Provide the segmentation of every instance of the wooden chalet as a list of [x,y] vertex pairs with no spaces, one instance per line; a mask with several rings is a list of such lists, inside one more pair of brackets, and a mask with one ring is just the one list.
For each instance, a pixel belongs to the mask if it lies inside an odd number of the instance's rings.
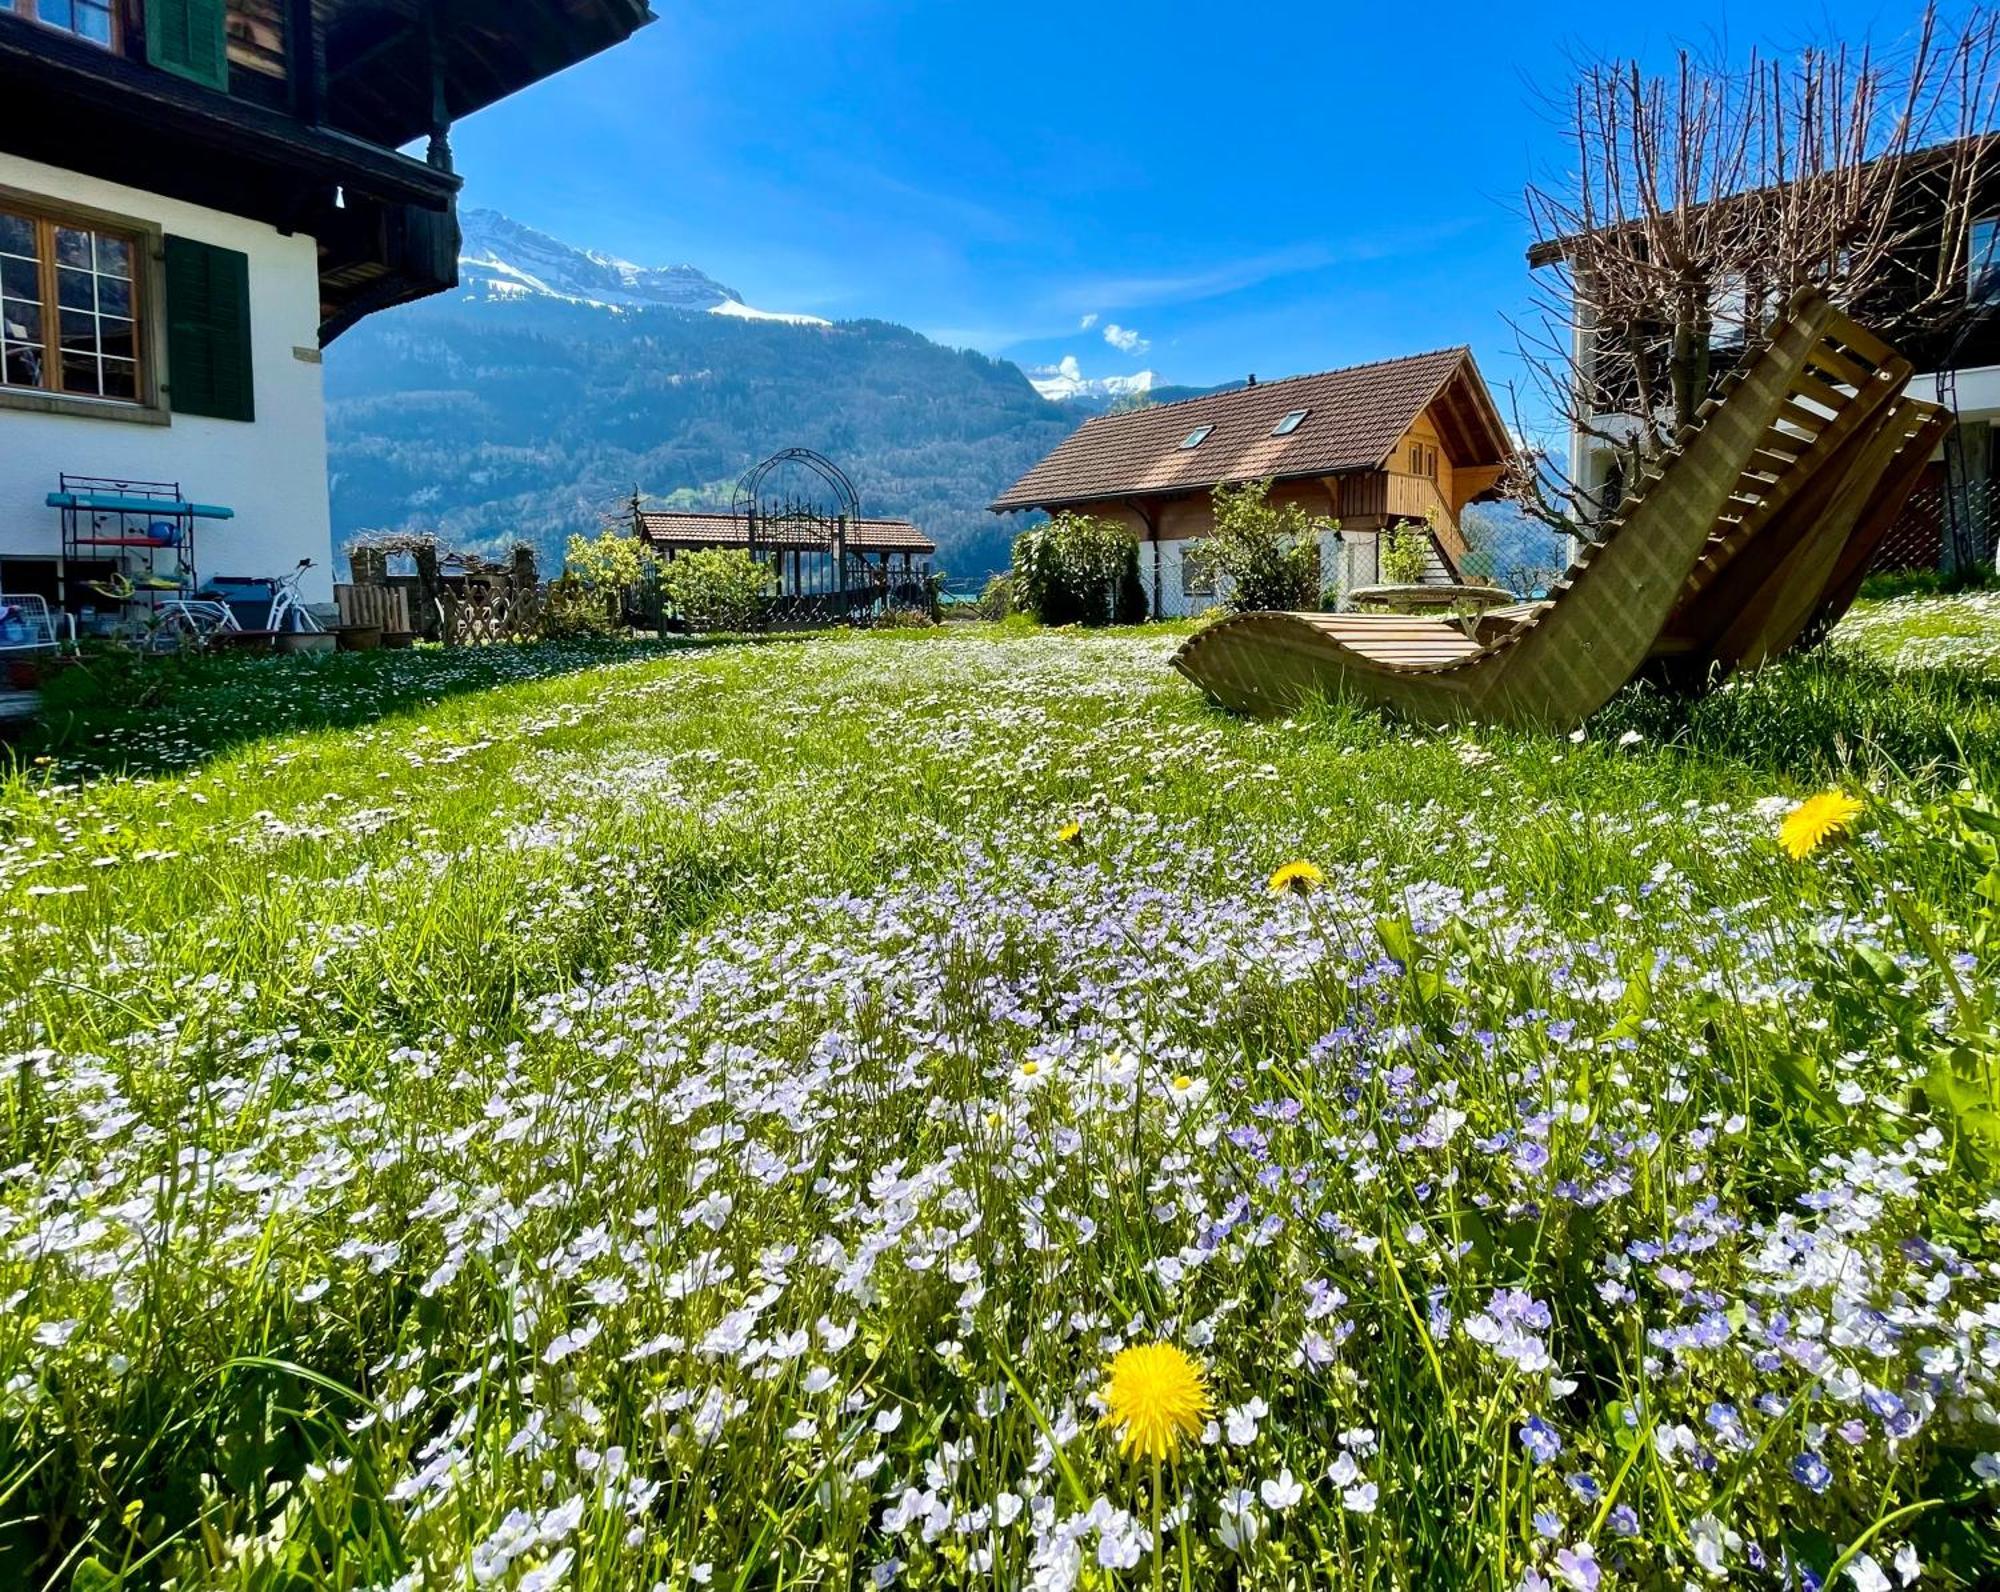
[[1187,548],[1213,532],[1212,496],[1215,486],[1270,479],[1273,498],[1338,522],[1321,551],[1323,583],[1342,593],[1377,582],[1381,533],[1396,526],[1428,525],[1435,534],[1430,579],[1454,580],[1465,543],[1460,520],[1467,505],[1493,495],[1511,457],[1508,434],[1469,350],[1461,347],[1265,383],[1178,402],[1101,415],[1086,422],[990,506],[997,513],[1068,510],[1122,521],[1141,542],[1140,573],[1155,617],[1178,617],[1199,611],[1215,598],[1183,560]]
[[[53,590],[49,565],[58,530],[42,501],[64,472],[128,483],[133,495],[197,499],[234,508],[230,530],[208,538],[198,574],[279,572],[305,557],[332,564],[320,350],[368,314],[450,289],[458,282],[458,189],[449,135],[457,121],[626,39],[652,18],[643,0],[0,0],[0,589]],[[327,577],[316,571],[309,592],[324,597]]]

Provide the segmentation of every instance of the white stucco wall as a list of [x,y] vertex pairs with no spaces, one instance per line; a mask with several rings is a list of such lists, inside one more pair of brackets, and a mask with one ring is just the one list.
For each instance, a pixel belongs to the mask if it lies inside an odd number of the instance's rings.
[[[2000,420],[2000,366],[1965,367],[1955,374],[1955,395],[1958,415],[1964,420]],[[1912,378],[1908,391],[1911,396],[1933,403],[1940,401],[1938,376],[1933,373],[1919,373]]]
[[304,557],[317,563],[304,590],[313,601],[330,599],[332,558],[323,369],[313,358],[318,348],[319,288],[316,243],[305,235],[285,236],[265,225],[0,153],[0,187],[157,226],[164,232],[243,252],[249,259],[256,421],[249,423],[173,415],[165,426],[0,408],[0,555],[54,556],[60,545],[60,517],[43,502],[61,472],[179,482],[191,500],[233,508],[236,519],[198,525],[196,555],[200,576],[283,574]]

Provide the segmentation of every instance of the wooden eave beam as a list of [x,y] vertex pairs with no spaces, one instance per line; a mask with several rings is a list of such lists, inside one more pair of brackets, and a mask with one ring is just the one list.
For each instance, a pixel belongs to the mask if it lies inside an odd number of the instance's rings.
[[461,182],[393,151],[329,128],[305,126],[286,114],[225,96],[10,15],[0,14],[0,136],[15,114],[37,115],[33,102],[59,101],[100,132],[127,126],[138,139],[179,138],[232,162],[295,170],[326,181],[347,185],[385,200],[445,211],[453,204]]

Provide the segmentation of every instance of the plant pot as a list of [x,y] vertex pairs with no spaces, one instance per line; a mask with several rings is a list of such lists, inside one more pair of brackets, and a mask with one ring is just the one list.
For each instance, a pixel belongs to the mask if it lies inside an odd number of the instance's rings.
[[381,635],[381,645],[387,649],[397,650],[411,648],[418,639],[418,633],[405,631],[385,631]]
[[42,683],[45,670],[44,660],[34,656],[7,657],[0,666],[0,686],[10,689],[29,691],[38,689]]
[[340,650],[363,652],[376,650],[382,647],[384,640],[383,627],[376,625],[351,625],[340,629],[337,634]]
[[322,653],[334,651],[338,645],[339,637],[330,633],[289,632],[277,635],[274,643],[280,652],[291,654]]

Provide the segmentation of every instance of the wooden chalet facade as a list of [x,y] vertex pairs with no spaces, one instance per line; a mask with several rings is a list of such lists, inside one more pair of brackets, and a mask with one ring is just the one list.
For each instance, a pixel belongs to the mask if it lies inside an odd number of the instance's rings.
[[57,528],[42,502],[62,472],[181,487],[181,495],[232,506],[236,518],[203,551],[199,575],[277,573],[308,556],[320,565],[308,593],[324,598],[332,560],[320,350],[366,315],[455,287],[459,241],[450,130],[458,120],[624,40],[652,18],[643,0],[0,0],[0,589],[46,591]]
[[1460,520],[1468,504],[1493,496],[1510,458],[1509,436],[1469,350],[1461,347],[1273,382],[1091,418],[990,506],[997,513],[1069,510],[1124,522],[1140,541],[1140,573],[1154,617],[1183,617],[1208,607],[1217,596],[1185,562],[1186,549],[1213,532],[1212,495],[1215,486],[1271,479],[1273,498],[1338,522],[1321,547],[1321,583],[1338,597],[1380,579],[1380,534],[1396,526],[1429,525],[1435,533],[1429,580],[1454,581],[1465,543]]

